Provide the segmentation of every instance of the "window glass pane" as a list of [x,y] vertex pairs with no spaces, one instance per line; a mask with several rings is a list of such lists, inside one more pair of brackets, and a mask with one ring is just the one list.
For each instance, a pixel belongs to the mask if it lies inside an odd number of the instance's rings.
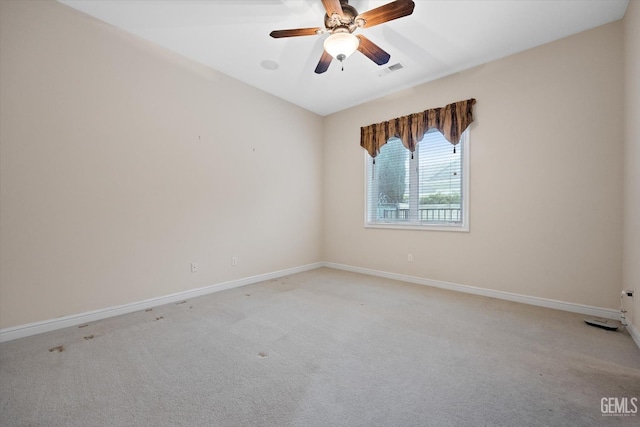
[[458,144],[454,153],[453,146],[437,131],[429,131],[417,147],[419,162],[419,198],[418,217],[420,222],[430,222],[439,223],[460,222],[462,218],[461,204],[462,196],[462,162],[463,144]]
[[369,216],[371,222],[395,222],[406,219],[408,211],[409,183],[409,167],[410,153],[396,137],[386,143],[381,149],[370,169],[371,182],[369,186]]

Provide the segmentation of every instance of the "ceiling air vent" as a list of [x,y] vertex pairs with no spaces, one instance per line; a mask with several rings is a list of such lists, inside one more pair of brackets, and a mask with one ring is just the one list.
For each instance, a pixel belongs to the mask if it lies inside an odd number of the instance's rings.
[[398,63],[391,65],[377,72],[379,77],[383,77],[389,75],[390,73],[398,71],[404,68],[404,67],[401,63]]

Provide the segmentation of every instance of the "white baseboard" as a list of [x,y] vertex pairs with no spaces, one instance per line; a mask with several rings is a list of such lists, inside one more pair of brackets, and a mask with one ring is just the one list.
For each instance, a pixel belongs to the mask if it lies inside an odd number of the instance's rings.
[[638,347],[640,348],[640,332],[631,324],[627,324],[626,328],[632,338]]
[[[600,318],[620,320],[620,312],[616,310],[524,295],[423,278],[328,262],[319,262],[306,265],[212,285],[192,290],[113,307],[17,326],[0,330],[0,343],[99,320],[180,301],[216,292],[243,286],[324,267],[347,271],[445,289],[549,308],[572,312]],[[640,346],[640,333],[630,324],[627,329],[639,348]]]
[[322,263],[325,267],[358,273],[412,283],[489,297],[532,305],[572,312],[600,318],[620,320],[620,312],[613,309],[603,308],[525,295],[464,285],[453,283],[433,280],[412,276],[369,269],[365,268],[333,263]]
[[239,287],[315,269],[322,267],[323,263],[315,263],[226,282],[187,291],[118,306],[110,307],[98,310],[17,326],[0,330],[0,343],[82,324],[137,311],[177,302],[187,299],[225,290]]

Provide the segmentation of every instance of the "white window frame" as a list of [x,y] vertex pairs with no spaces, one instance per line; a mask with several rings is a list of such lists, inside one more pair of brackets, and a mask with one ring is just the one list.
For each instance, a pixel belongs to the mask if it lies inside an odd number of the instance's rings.
[[470,142],[469,128],[461,135],[460,144],[463,144],[462,167],[462,195],[461,199],[462,205],[462,219],[461,223],[422,224],[416,223],[369,223],[369,217],[368,194],[370,181],[369,172],[369,165],[371,161],[371,157],[365,149],[364,152],[364,228],[381,229],[416,230],[431,231],[470,232],[469,219],[470,205],[469,201],[470,163]]

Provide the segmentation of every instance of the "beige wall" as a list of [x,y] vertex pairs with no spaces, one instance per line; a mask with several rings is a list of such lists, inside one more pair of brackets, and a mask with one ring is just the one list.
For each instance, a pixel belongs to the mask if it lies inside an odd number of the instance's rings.
[[[0,197],[0,329],[146,299],[320,261],[322,118],[52,1],[2,1],[0,13],[0,151],[1,156]],[[200,264],[199,273],[189,272],[192,260]],[[231,256],[239,257],[239,266],[231,267]]]
[[624,19],[625,87],[625,131],[624,164],[624,248],[623,275],[623,285],[625,289],[635,289],[634,305],[629,315],[637,331],[640,332],[640,280],[640,1],[633,0],[629,3]]
[[[324,224],[323,259],[332,262],[472,286],[607,308],[618,309],[622,278],[622,154],[623,146],[622,25],[619,21],[326,117],[324,151]],[[476,98],[475,117],[470,136],[470,232],[414,231],[367,229],[363,227],[364,152],[359,146],[359,127],[471,97]],[[407,253],[413,253],[413,263],[407,263]]]

